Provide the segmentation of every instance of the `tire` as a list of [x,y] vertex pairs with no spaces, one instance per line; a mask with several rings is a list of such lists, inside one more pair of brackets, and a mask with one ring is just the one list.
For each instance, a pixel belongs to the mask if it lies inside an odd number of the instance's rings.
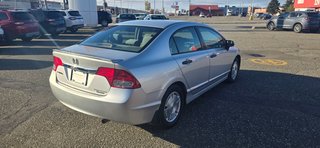
[[73,27],[69,29],[71,33],[76,33],[78,30],[78,28]]
[[231,83],[236,81],[237,80],[240,68],[240,59],[238,58],[236,58],[233,63],[231,67],[230,71],[228,75],[227,82],[230,82]]
[[[162,99],[161,104],[158,111],[156,113],[153,122],[156,125],[158,125],[163,128],[170,128],[176,125],[183,112],[183,111],[185,104],[185,98],[186,94],[184,93],[185,91],[178,85],[173,85],[169,87],[166,92]],[[169,116],[168,113],[168,112],[171,112]],[[173,113],[174,111],[175,113],[175,114]],[[173,104],[170,103],[172,102]]]
[[302,31],[302,25],[300,24],[295,24],[293,28],[293,31],[297,33],[301,33]]
[[108,27],[108,21],[106,20],[102,20],[101,23],[102,26],[104,27]]
[[275,29],[275,24],[272,22],[271,22],[267,25],[267,29],[270,31],[274,31]]
[[29,42],[34,38],[30,37],[24,37],[20,39],[25,42]]

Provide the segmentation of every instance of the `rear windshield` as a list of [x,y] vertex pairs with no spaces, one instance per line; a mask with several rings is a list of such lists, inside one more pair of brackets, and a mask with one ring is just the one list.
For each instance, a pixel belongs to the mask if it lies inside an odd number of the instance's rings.
[[134,15],[132,14],[121,14],[120,17],[120,19],[134,19],[132,20],[136,19]]
[[8,16],[4,13],[0,13],[0,20],[7,20],[8,18]]
[[55,19],[63,17],[62,16],[60,12],[56,11],[47,11],[47,17],[50,19]]
[[162,30],[163,29],[149,27],[133,26],[116,26],[106,30],[98,33],[82,42],[81,45],[97,47],[107,49],[118,50],[122,51],[135,52],[139,52],[143,50]]
[[72,16],[81,16],[79,12],[80,11],[68,11],[68,13]]
[[31,15],[32,14],[30,14],[26,12],[14,12],[13,11],[12,16],[14,19],[14,20],[19,21],[25,21],[32,20],[33,19]]
[[151,18],[154,19],[166,19],[166,17],[162,15],[152,15]]

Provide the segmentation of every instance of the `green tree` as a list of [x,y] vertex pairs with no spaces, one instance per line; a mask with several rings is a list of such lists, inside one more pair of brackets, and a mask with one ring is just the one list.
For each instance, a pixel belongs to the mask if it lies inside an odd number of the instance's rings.
[[279,8],[280,4],[278,0],[270,0],[272,1],[268,4],[267,11],[268,12],[272,14],[276,14],[279,10]]
[[286,2],[283,7],[284,7],[285,11],[288,12],[294,11],[294,0],[286,0]]

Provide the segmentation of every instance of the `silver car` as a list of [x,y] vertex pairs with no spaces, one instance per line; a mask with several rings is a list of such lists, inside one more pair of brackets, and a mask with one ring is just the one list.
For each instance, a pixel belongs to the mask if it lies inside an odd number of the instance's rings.
[[120,23],[113,27],[98,33],[78,44],[62,49],[53,51],[53,58],[54,64],[50,79],[50,85],[53,93],[60,102],[74,110],[97,117],[136,125],[151,122],[159,124],[164,127],[171,127],[176,124],[186,104],[187,104],[218,84],[226,80],[232,82],[237,79],[241,58],[240,60],[239,49],[235,47],[233,41],[227,40],[215,30],[204,24],[179,21],[169,21],[132,21]]

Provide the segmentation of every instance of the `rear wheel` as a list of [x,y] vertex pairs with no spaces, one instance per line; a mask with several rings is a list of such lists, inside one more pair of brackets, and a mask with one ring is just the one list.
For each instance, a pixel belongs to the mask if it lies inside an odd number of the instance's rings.
[[268,30],[272,31],[275,30],[275,24],[272,22],[270,22],[267,26]]
[[108,21],[107,20],[103,20],[102,19],[101,24],[103,27],[107,27],[108,25]]
[[299,33],[303,32],[302,31],[302,25],[300,24],[295,24],[293,28],[294,32]]
[[157,123],[155,124],[159,124],[161,127],[168,128],[173,127],[178,121],[184,108],[185,102],[185,95],[183,89],[178,85],[173,85],[169,87],[164,96],[162,99],[162,101],[159,109],[156,115],[155,115],[157,119],[156,120]]

